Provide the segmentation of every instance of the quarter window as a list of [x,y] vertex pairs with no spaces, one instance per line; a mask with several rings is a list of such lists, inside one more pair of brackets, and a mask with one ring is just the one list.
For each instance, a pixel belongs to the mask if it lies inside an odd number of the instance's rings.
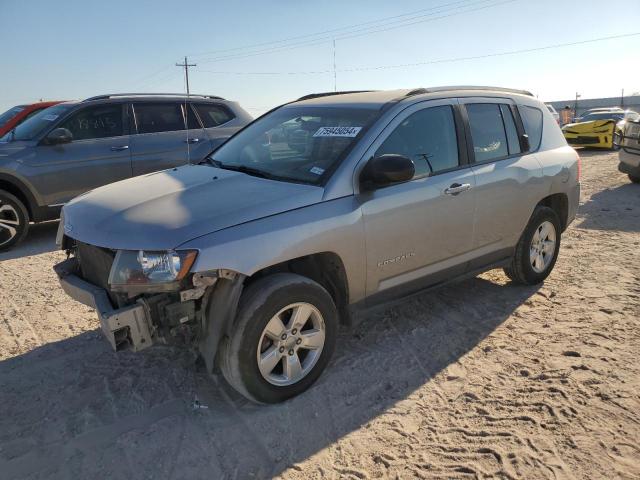
[[438,106],[424,109],[414,113],[408,117],[392,132],[378,149],[375,155],[392,154],[404,155],[414,161],[416,172],[414,178],[425,176],[457,167],[459,163],[457,139],[454,116],[451,106]]
[[68,129],[72,134],[73,141],[82,140],[114,137],[123,135],[123,129],[122,106],[119,104],[110,104],[84,108],[72,116],[59,126]]
[[163,132],[185,130],[185,122],[183,114],[182,105],[178,103],[139,103],[134,105],[137,126],[137,130],[139,134]]
[[536,151],[539,147],[541,142],[543,119],[542,111],[534,107],[520,105],[518,108],[524,125],[525,132],[528,134],[531,151]]
[[229,121],[233,118],[233,114],[226,108],[222,106],[213,104],[196,104],[195,106],[202,121],[205,127],[205,128],[216,127]]
[[493,104],[484,103],[480,104],[470,104],[466,105],[476,162],[480,162],[492,160],[508,156],[509,152],[506,134],[500,107],[498,104]]

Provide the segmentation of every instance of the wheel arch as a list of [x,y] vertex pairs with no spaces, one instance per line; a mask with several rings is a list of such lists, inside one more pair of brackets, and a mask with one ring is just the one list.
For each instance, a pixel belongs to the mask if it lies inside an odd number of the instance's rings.
[[0,173],[0,189],[12,194],[22,202],[23,202],[29,214],[31,220],[33,221],[37,210],[37,203],[35,198],[28,187],[20,180],[8,174]]
[[333,252],[320,252],[290,259],[267,267],[255,272],[245,280],[245,287],[257,280],[274,273],[285,272],[294,273],[310,279],[319,284],[328,291],[337,307],[340,317],[340,322],[344,324],[350,323],[347,308],[349,301],[349,286],[345,266],[339,255]]
[[536,206],[545,206],[550,208],[555,211],[560,220],[562,231],[564,232],[568,225],[569,202],[568,195],[564,193],[554,193],[540,200]]

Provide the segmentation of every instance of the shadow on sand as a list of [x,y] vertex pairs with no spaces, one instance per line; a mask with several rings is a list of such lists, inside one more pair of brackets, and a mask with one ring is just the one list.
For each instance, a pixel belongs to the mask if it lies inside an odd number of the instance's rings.
[[538,288],[501,286],[477,277],[432,293],[425,293],[401,305],[368,317],[353,331],[341,334],[333,361],[315,386],[300,396],[280,405],[260,406],[249,403],[228,387],[219,375],[209,376],[194,367],[194,356],[178,348],[156,347],[138,354],[111,352],[97,330],[37,348],[23,355],[0,362],[0,470],[4,478],[268,478],[314,454],[383,413],[432,380],[436,374],[474,348]]
[[50,252],[56,250],[55,240],[59,222],[54,221],[31,225],[26,238],[16,247],[5,252],[0,252],[0,261],[16,259],[40,254]]

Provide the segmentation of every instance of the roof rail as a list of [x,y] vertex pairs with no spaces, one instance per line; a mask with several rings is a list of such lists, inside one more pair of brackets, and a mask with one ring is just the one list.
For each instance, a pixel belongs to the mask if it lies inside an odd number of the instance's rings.
[[329,92],[309,94],[301,97],[294,101],[300,101],[318,98],[328,96],[341,95],[345,94],[360,93],[371,92],[374,90],[356,90],[352,91],[347,91]]
[[[160,96],[183,97],[187,97],[186,93],[120,93],[116,94],[105,94],[91,97],[82,101],[84,102],[120,97]],[[210,95],[192,94],[187,95],[191,97],[205,98],[221,100],[226,100],[223,98],[218,96]]]
[[405,96],[409,96],[427,93],[443,92],[461,90],[473,90],[471,91],[480,90],[495,91],[500,92],[520,94],[530,96],[534,96],[530,91],[515,89],[501,87],[481,86],[443,86],[441,87],[420,88],[409,91]]

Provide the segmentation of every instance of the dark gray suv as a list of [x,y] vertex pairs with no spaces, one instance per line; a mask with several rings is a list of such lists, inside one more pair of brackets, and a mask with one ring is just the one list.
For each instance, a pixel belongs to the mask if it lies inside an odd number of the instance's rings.
[[78,102],[65,102],[39,112],[0,139],[0,250],[11,248],[26,236],[29,222],[40,222],[58,218],[61,206],[74,197],[91,189],[128,178],[200,160],[234,133],[252,120],[251,116],[236,103],[216,96],[169,94],[119,94],[97,96]]

